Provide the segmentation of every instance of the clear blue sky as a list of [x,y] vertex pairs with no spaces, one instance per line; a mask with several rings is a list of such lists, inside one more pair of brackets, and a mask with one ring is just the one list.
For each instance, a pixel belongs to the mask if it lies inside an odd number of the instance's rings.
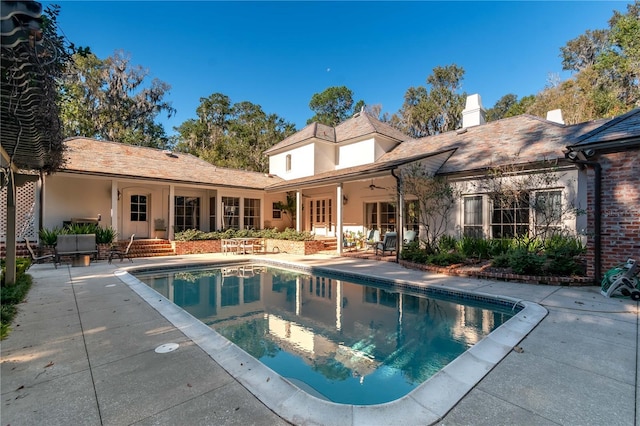
[[462,89],[469,94],[479,93],[486,108],[492,107],[501,96],[512,92],[520,97],[536,93],[543,89],[551,73],[565,79],[570,75],[561,71],[560,47],[589,29],[605,29],[614,9],[625,13],[627,2],[568,1],[436,2],[282,2],[60,1],[59,28],[76,45],[90,47],[98,57],[105,58],[118,50],[129,52],[132,63],[147,68],[151,78],[159,78],[172,86],[167,98],[178,111],[173,118],[159,117],[169,135],[174,128],[194,115],[200,98],[218,92],[229,96],[233,103],[247,101],[260,105],[266,113],[274,113],[301,128],[313,114],[308,107],[312,95],[332,86],[346,86],[352,90],[356,101],[362,99],[368,104],[382,104],[383,112],[396,113],[401,106],[408,87],[422,85],[434,67],[456,64],[466,70]]

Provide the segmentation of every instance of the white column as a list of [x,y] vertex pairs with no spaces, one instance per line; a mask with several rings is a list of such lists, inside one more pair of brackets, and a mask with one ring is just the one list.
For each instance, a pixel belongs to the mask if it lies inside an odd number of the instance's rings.
[[296,231],[301,232],[302,230],[302,218],[303,220],[302,211],[302,193],[299,189],[296,192]]
[[112,180],[111,183],[111,227],[119,234],[118,217],[118,185],[116,180]]
[[174,240],[174,235],[175,213],[175,186],[170,184],[169,189],[169,208],[168,229],[167,235],[169,240]]
[[341,331],[342,325],[342,298],[343,300],[342,291],[342,280],[336,280],[336,327],[337,331]]
[[337,185],[336,192],[336,227],[337,249],[337,254],[341,256],[343,249],[342,237],[343,235],[343,184],[341,183]]

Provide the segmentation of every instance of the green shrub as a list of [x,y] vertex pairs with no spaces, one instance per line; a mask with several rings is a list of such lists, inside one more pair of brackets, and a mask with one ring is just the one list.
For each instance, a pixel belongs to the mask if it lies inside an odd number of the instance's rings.
[[566,276],[580,274],[584,274],[584,268],[579,258],[586,250],[579,238],[559,235],[555,235],[545,242],[545,252],[547,259],[547,273],[554,275],[561,275]]
[[509,254],[509,265],[515,274],[532,275],[542,275],[546,259],[542,256],[530,251],[524,247],[519,247],[512,250]]
[[508,252],[506,252],[493,257],[492,262],[492,266],[500,268],[506,268],[510,266],[510,256]]
[[471,258],[486,259],[490,258],[491,244],[490,240],[482,238],[470,237],[466,236],[459,240],[457,244],[458,251],[466,257]]
[[16,279],[16,283],[12,285],[0,287],[0,340],[6,337],[10,330],[10,324],[17,313],[17,308],[15,305],[22,302],[26,296],[32,284],[32,277],[22,272]]
[[418,241],[414,241],[405,245],[400,253],[400,259],[416,263],[424,264],[427,260],[428,256],[426,250],[422,249]]
[[438,239],[438,244],[437,251],[442,252],[449,252],[453,250],[456,250],[457,242],[456,238],[448,235],[443,235]]
[[63,228],[63,233],[70,234],[95,234],[99,226],[95,224],[90,224],[84,223],[86,224],[69,224]]
[[115,240],[117,236],[117,232],[113,228],[109,227],[104,228],[98,227],[95,229],[96,239],[96,244],[111,244]]
[[514,240],[507,238],[499,238],[495,239],[491,239],[489,245],[489,257],[496,257],[508,253],[514,246]]
[[40,244],[46,246],[52,246],[56,244],[57,240],[57,236],[62,233],[62,229],[56,227],[51,229],[42,228],[39,232],[39,236]]
[[442,252],[428,256],[427,263],[439,266],[447,266],[455,264],[464,263],[465,258],[462,254],[455,252]]
[[215,240],[245,237],[265,238],[298,241],[310,241],[315,238],[310,232],[298,232],[290,227],[281,232],[276,229],[252,230],[247,229],[243,230],[228,229],[224,231],[205,232],[194,229],[189,229],[184,231],[176,232],[173,238],[177,241],[210,240]]

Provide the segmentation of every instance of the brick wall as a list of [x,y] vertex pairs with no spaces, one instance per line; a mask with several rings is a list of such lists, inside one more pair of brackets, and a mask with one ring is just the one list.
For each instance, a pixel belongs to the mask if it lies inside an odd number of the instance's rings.
[[[602,234],[601,243],[602,273],[623,262],[630,257],[640,261],[640,150],[599,155],[598,160],[602,167],[602,207],[601,218]],[[587,275],[594,277],[594,246],[593,233],[595,220],[594,211],[594,171],[590,168],[588,172],[588,199],[587,220],[588,224],[587,263]]]

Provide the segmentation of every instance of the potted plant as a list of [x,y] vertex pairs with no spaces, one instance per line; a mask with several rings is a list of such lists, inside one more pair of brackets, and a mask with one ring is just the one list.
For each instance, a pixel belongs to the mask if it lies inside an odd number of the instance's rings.
[[162,218],[158,218],[154,220],[154,224],[155,238],[159,238],[164,239],[166,235],[166,224],[164,219]]
[[117,236],[117,232],[113,228],[109,227],[104,228],[96,227],[95,230],[96,238],[96,242],[98,249],[98,259],[108,259],[108,254]]

